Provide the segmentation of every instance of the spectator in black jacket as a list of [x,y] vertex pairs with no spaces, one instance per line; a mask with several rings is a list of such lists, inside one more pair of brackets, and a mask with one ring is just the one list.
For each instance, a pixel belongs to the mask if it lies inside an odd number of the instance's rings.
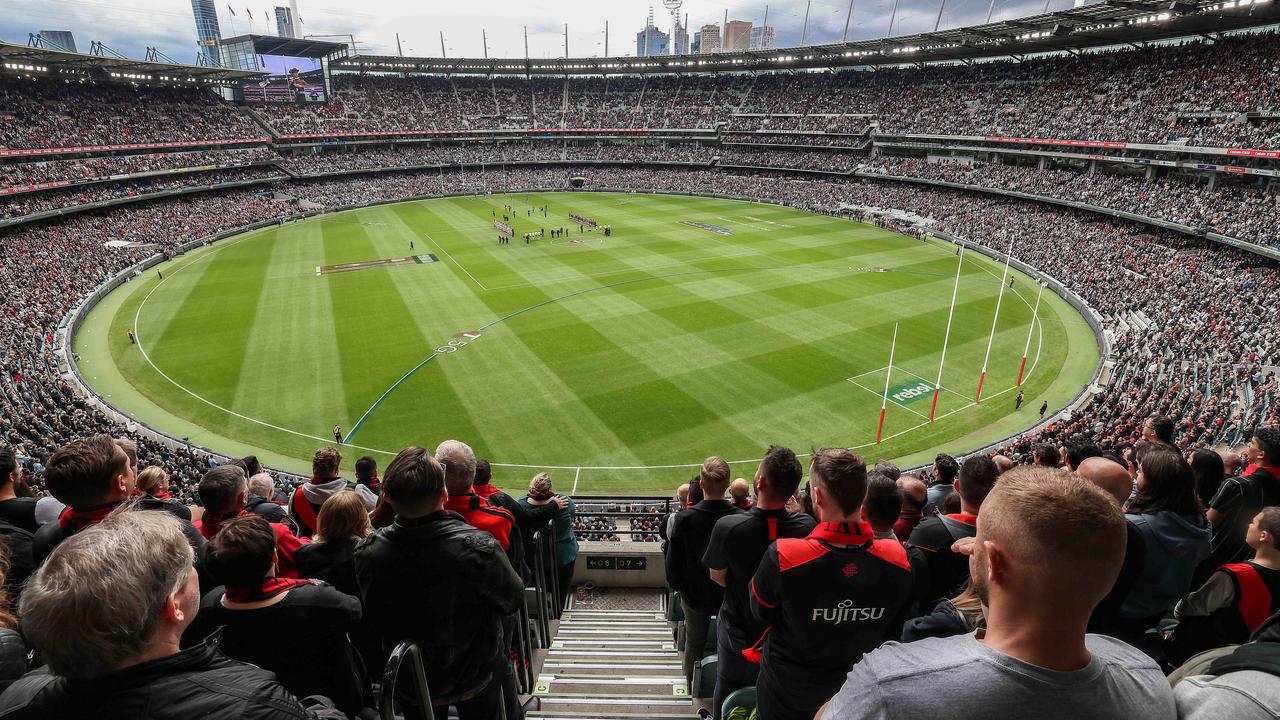
[[0,717],[16,720],[166,720],[170,718],[233,718],[253,720],[337,720],[346,717],[335,708],[308,709],[284,689],[270,672],[225,657],[215,638],[183,651],[179,639],[198,613],[199,595],[191,548],[183,535],[179,520],[164,512],[122,512],[73,535],[59,546],[29,582],[20,607],[24,634],[39,651],[47,666],[23,676],[0,696]]
[[22,466],[17,460],[16,454],[12,446],[0,446],[0,518],[30,533],[35,533],[39,526],[35,518],[35,509],[38,499],[32,495],[24,480]]
[[694,664],[702,659],[707,640],[710,618],[718,612],[724,596],[724,587],[712,581],[702,560],[717,521],[724,516],[742,512],[724,498],[731,478],[729,465],[722,459],[713,455],[704,461],[696,481],[704,498],[692,507],[677,513],[671,525],[666,553],[666,577],[669,587],[679,592],[686,630],[686,640],[683,664],[686,681],[691,683]]
[[330,497],[322,506],[318,518],[318,527],[312,543],[299,548],[295,556],[299,577],[323,580],[342,592],[357,597],[360,593],[355,574],[354,551],[357,544],[372,532],[368,514],[364,509],[363,499],[351,491],[342,491]]
[[[1119,616],[1119,611],[1137,579],[1142,573],[1146,560],[1146,546],[1141,532],[1130,522],[1126,521],[1126,545],[1122,569],[1110,591],[1095,608],[1088,625],[1089,632],[1109,635],[1133,643],[1142,639],[1130,636]],[[1130,496],[1133,483],[1126,468],[1113,460],[1105,457],[1091,457],[1081,462],[1077,468],[1078,476],[1092,483],[1108,493],[1115,500],[1118,507],[1123,507]]]
[[[11,610],[10,598],[14,596],[0,590],[0,694],[27,671],[28,650],[22,635],[17,630],[18,625],[17,620]],[[0,584],[9,585],[7,578],[8,570],[3,550],[0,550]]]
[[569,505],[568,499],[561,495],[554,495],[549,503],[538,505],[529,505],[519,502],[504,491],[492,484],[491,468],[488,461],[477,458],[473,492],[488,502],[490,506],[503,508],[512,515],[521,538],[521,552],[518,557],[510,558],[520,563],[515,569],[523,575],[527,576],[529,571],[529,559],[535,550],[532,540],[534,533],[540,530],[546,530],[548,522]]
[[725,587],[724,599],[717,617],[717,676],[713,708],[714,715],[718,720],[724,700],[731,692],[749,683],[754,668],[742,652],[757,645],[766,628],[753,616],[748,586],[769,546],[779,538],[798,538],[807,536],[817,523],[812,516],[786,510],[786,504],[795,494],[804,473],[794,452],[787,447],[771,446],[761,462],[755,477],[756,504],[746,512],[721,517],[714,527],[703,561],[712,580]]
[[276,536],[270,524],[258,515],[246,514],[227,521],[209,543],[206,553],[207,569],[222,585],[204,595],[197,618],[184,634],[185,645],[195,644],[222,628],[221,649],[229,656],[275,673],[283,687],[298,697],[323,694],[333,699],[335,706],[352,716],[360,712],[364,704],[364,672],[347,637],[359,624],[361,613],[359,600],[317,580],[277,578],[275,574]]
[[965,459],[960,468],[955,485],[961,501],[961,512],[926,518],[914,529],[910,537],[910,543],[924,551],[929,567],[929,588],[922,607],[934,607],[939,601],[955,596],[969,576],[969,565],[967,557],[951,551],[955,540],[974,536],[980,506],[996,483],[999,472],[996,462],[986,455],[978,454]]
[[173,497],[169,491],[169,475],[161,466],[151,465],[137,473],[137,492],[159,502],[163,502],[171,513],[180,518],[188,521],[192,518],[190,509]]
[[[325,501],[318,516],[318,529],[312,543],[299,548],[295,557],[299,577],[325,581],[341,592],[359,599],[360,591],[355,573],[354,552],[356,544],[372,532],[369,514],[365,512],[362,498],[352,491],[340,491]],[[352,633],[352,639],[370,671],[375,672],[382,659],[377,635],[369,618],[363,616],[359,628]]]
[[1248,559],[1252,553],[1245,540],[1248,526],[1252,519],[1263,507],[1280,505],[1280,428],[1260,428],[1255,431],[1245,452],[1245,457],[1248,464],[1241,477],[1233,477],[1223,481],[1208,508],[1207,517],[1213,528],[1212,552],[1199,576],[1205,577],[1222,565]]
[[[524,596],[524,587],[494,537],[467,524],[456,514],[443,510],[446,497],[444,468],[424,448],[414,447],[404,449],[386,468],[381,490],[396,512],[396,521],[360,542],[355,549],[355,566],[366,613],[372,618],[386,652],[402,640],[412,640],[422,646],[430,690],[437,716],[442,718],[450,705],[457,707],[460,720],[490,720],[498,715],[507,663],[502,620],[517,610]],[[406,717],[412,720],[422,715],[406,704]]]

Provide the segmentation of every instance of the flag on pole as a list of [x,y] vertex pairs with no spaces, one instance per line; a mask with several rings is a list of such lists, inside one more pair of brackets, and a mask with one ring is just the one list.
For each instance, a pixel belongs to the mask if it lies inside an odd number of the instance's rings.
[[232,17],[233,17],[237,16],[234,10],[230,4],[229,3],[228,8],[228,9]]
[[246,8],[246,12],[249,19],[253,19],[251,11],[249,8]]

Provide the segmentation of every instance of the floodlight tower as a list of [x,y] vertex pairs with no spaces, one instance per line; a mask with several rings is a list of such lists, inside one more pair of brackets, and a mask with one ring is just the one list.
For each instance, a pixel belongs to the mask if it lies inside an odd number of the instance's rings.
[[679,12],[684,0],[663,0],[664,7],[668,9],[672,17],[671,33],[669,45],[669,50],[670,54],[676,54],[680,28],[679,19]]

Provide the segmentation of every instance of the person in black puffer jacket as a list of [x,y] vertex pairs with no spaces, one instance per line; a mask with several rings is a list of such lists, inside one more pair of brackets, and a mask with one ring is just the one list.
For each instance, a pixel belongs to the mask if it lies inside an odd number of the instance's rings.
[[307,706],[292,696],[265,670],[227,658],[218,650],[218,636],[182,652],[178,640],[197,613],[199,594],[191,547],[184,537],[179,520],[166,512],[119,512],[61,542],[27,585],[20,607],[24,633],[49,665],[22,676],[0,696],[0,718],[18,720],[189,720],[193,718],[233,718],[251,720],[338,720],[346,717],[323,698],[308,699]]

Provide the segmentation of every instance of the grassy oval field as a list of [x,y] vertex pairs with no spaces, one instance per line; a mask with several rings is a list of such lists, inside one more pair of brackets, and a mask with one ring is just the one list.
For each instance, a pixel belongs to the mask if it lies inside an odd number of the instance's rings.
[[[1057,296],[1045,292],[1033,327],[1034,281],[1017,273],[1001,304],[981,405],[973,402],[998,296],[1002,266],[974,252],[965,255],[936,421],[927,423],[958,259],[951,244],[915,240],[864,224],[766,204],[695,197],[598,193],[545,193],[424,200],[337,213],[238,236],[183,256],[114,292],[92,312],[75,340],[83,374],[111,403],[153,426],[230,453],[254,452],[279,466],[305,472],[305,459],[341,425],[349,459],[370,453],[383,462],[405,445],[463,439],[496,464],[501,481],[517,488],[538,468],[553,467],[558,486],[583,492],[665,492],[691,474],[704,455],[721,454],[744,476],[771,442],[795,447],[862,446],[867,457],[918,461],[941,449],[959,452],[1029,426],[1043,401],[1057,409],[1088,382],[1099,355],[1085,320]],[[898,331],[883,444],[873,446],[895,324]],[[1023,408],[1014,411],[1015,382],[1027,337],[1031,338]],[[570,212],[610,225],[613,234],[582,230]],[[502,245],[492,222],[506,214],[517,235]],[[526,243],[521,235],[541,229],[548,235]]]

